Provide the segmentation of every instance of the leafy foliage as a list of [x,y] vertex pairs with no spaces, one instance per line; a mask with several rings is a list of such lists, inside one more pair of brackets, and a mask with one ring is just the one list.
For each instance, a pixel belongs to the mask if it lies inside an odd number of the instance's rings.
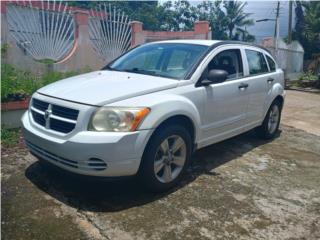
[[318,81],[319,80],[319,76],[318,76],[314,74],[310,71],[306,72],[305,72],[299,76],[299,80],[315,81]]
[[7,129],[1,128],[1,144],[4,146],[9,147],[17,144],[19,141],[20,134],[19,129]]
[[247,2],[231,1],[226,1],[219,0],[215,1],[204,1],[198,5],[199,17],[200,20],[205,20],[209,21],[212,31],[212,39],[227,40],[225,39],[247,41],[251,42],[255,40],[254,36],[249,34],[249,33],[245,27],[253,25],[253,20],[249,18],[251,14],[243,12]]
[[163,4],[163,5],[159,7],[162,8],[165,16],[166,16],[166,20],[164,24],[160,26],[162,30],[173,31],[185,31],[192,30],[193,28],[194,22],[198,19],[197,8],[193,6],[188,2],[190,1],[182,0],[180,1],[168,1]]
[[[245,7],[247,3],[245,1],[244,3],[237,1],[224,1],[224,3],[223,3],[226,13],[226,24],[228,29],[228,33],[229,39],[238,40],[238,35],[243,34],[247,34],[247,32],[246,28],[242,28],[244,27],[253,25],[254,23],[252,19],[248,19],[251,14],[252,13],[245,13],[244,11],[244,7]],[[237,31],[235,34],[235,30]]]
[[311,59],[313,54],[320,53],[320,2],[316,1],[296,1],[295,14],[296,12],[296,20],[295,29],[293,33],[293,39],[297,40],[301,43],[304,48],[305,52],[305,59]]
[[3,44],[1,44],[1,56],[7,53],[9,46],[9,44],[5,43]]
[[220,0],[216,0],[218,1],[205,1],[201,3],[197,6],[199,14],[199,20],[207,20],[211,26],[212,36],[213,39],[224,40],[228,39],[228,36],[226,32],[227,30],[227,25],[226,16],[224,12],[221,7],[222,1]]
[[[40,76],[35,75],[30,72],[17,69],[12,66],[8,64],[1,64],[1,101],[12,101],[23,100],[28,97],[32,95],[35,91],[41,87],[59,80],[79,74],[79,72],[73,71],[63,73],[61,72],[50,72]],[[86,72],[90,69],[85,69],[80,72]]]
[[[200,20],[205,20],[209,21],[212,32],[213,39],[219,39],[223,40],[229,39],[247,41],[254,41],[254,36],[250,35],[246,29],[246,26],[252,25],[253,21],[249,18],[250,14],[244,12],[244,6],[247,4],[237,1],[224,1],[220,0],[212,1],[204,1],[198,5],[192,4],[186,0],[170,1],[172,0],[160,3],[157,1],[116,1],[109,3],[114,7],[124,12],[129,16],[131,20],[135,20],[143,22],[143,29],[155,31],[185,31],[192,30],[195,21]],[[96,8],[99,4],[103,4],[105,3],[94,1],[68,1],[69,5],[85,8]]]

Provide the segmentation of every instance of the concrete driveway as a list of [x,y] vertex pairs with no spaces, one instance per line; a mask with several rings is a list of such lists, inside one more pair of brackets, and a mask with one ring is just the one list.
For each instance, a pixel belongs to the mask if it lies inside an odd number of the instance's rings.
[[289,91],[287,95],[281,128],[281,132],[277,138],[272,141],[263,141],[256,138],[253,131],[198,151],[193,158],[193,163],[182,184],[170,192],[159,195],[145,193],[133,179],[110,183],[86,180],[43,167],[21,145],[8,149],[2,149],[2,239],[17,239],[154,239],[320,239],[320,120],[320,95]]
[[285,106],[282,116],[282,123],[288,126],[294,127],[316,135],[320,136],[320,94],[312,94],[304,92],[294,91],[287,91]]

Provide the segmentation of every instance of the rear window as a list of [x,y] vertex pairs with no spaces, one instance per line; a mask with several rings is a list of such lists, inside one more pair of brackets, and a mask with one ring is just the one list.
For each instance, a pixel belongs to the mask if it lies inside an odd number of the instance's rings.
[[272,58],[267,55],[265,55],[267,59],[269,65],[270,71],[275,71],[276,69],[276,67],[275,63]]
[[269,72],[268,67],[263,54],[260,52],[252,50],[245,50],[248,63],[249,67],[249,71],[250,75],[252,75],[265,73]]

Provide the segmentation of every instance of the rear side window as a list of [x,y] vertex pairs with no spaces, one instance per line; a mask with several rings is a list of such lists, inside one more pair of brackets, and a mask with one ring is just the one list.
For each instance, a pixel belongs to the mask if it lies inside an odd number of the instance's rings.
[[263,54],[260,52],[252,50],[245,50],[249,67],[249,71],[250,75],[266,73],[269,71]]
[[267,59],[269,65],[270,71],[275,71],[276,69],[276,67],[275,63],[272,58],[267,55],[265,55]]

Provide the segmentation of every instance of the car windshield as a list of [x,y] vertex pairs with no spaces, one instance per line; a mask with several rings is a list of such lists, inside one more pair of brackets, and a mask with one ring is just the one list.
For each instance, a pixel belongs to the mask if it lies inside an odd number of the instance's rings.
[[149,75],[172,78],[175,79],[184,79],[188,73],[206,51],[209,46],[190,44],[161,43],[157,44],[150,44],[135,48],[102,69],[109,70],[131,72]]

